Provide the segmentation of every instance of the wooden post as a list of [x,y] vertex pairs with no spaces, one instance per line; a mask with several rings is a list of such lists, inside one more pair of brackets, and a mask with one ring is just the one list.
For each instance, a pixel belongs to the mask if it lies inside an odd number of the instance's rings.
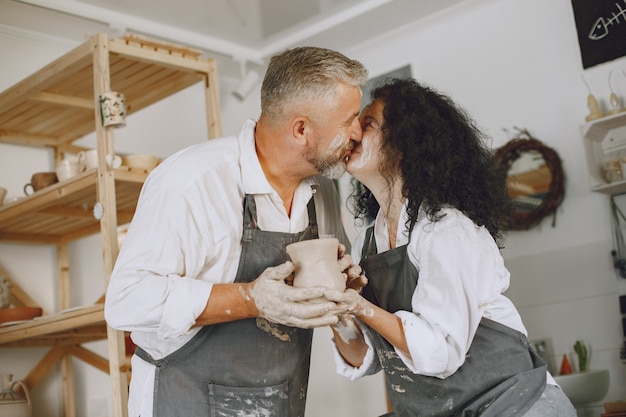
[[216,66],[215,62],[210,62],[211,67],[205,80],[205,102],[206,116],[208,131],[208,135],[209,139],[220,137],[222,134],[222,130],[220,114],[219,94],[217,77]]
[[76,408],[74,376],[72,361],[71,357],[68,353],[64,353],[61,358],[60,363],[61,375],[63,386],[63,399],[64,417],[76,417]]
[[57,259],[57,265],[59,281],[59,305],[61,310],[63,310],[71,307],[70,302],[70,282],[69,263],[69,259],[67,243],[59,243],[56,245]]
[[[94,67],[94,97],[96,109],[95,118],[98,155],[98,174],[97,189],[98,201],[102,209],[100,221],[104,263],[105,289],[108,284],[119,249],[117,242],[117,219],[114,170],[106,163],[106,154],[114,155],[113,138],[113,127],[103,127],[101,120],[99,97],[103,93],[111,91],[109,60],[109,40],[105,34],[99,34],[94,37],[93,59]],[[113,405],[113,417],[127,417],[128,388],[126,370],[124,364],[124,333],[107,326],[110,376],[112,385]]]

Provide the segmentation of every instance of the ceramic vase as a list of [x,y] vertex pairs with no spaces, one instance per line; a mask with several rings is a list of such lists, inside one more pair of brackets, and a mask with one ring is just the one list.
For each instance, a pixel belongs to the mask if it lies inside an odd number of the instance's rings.
[[315,239],[303,241],[291,244],[286,247],[287,252],[291,259],[295,268],[294,273],[295,273],[293,285],[296,287],[309,287],[320,286],[341,291],[345,291],[345,279],[339,268],[337,260],[339,241],[335,238],[329,238],[327,239]]

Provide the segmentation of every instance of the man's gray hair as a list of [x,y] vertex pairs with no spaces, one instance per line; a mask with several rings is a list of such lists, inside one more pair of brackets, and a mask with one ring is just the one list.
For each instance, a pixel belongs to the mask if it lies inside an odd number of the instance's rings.
[[261,89],[261,105],[262,113],[270,123],[281,123],[293,113],[322,99],[330,103],[333,99],[336,87],[339,82],[358,87],[364,85],[367,80],[368,71],[360,62],[353,60],[334,50],[316,47],[297,47],[283,52],[272,57],[269,63]]

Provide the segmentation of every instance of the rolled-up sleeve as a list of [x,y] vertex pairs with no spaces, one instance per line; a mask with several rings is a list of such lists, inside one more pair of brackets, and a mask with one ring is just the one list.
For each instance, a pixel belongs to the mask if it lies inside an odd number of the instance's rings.
[[415,373],[442,378],[452,375],[463,363],[486,307],[494,295],[499,295],[499,289],[492,278],[498,268],[494,252],[497,248],[486,230],[475,226],[471,221],[457,212],[449,211],[440,222],[422,227],[418,224],[414,230],[415,235],[409,244],[408,251],[410,259],[419,270],[419,282],[412,299],[412,312],[404,311],[396,313],[401,319],[411,357],[398,353],[408,367]]
[[192,204],[187,201],[183,193],[169,187],[158,187],[143,194],[123,244],[108,286],[105,307],[105,319],[115,329],[130,331],[155,332],[161,338],[175,338],[188,333],[195,320],[204,309],[214,284],[196,278],[195,274],[199,273],[211,255],[200,226],[195,220]]
[[375,350],[371,341],[371,334],[369,328],[361,323],[358,324],[363,333],[365,341],[368,347],[363,362],[360,367],[357,368],[346,362],[340,353],[333,338],[332,349],[336,367],[336,372],[341,375],[351,380],[355,380],[365,376],[374,374],[378,372],[382,369]]

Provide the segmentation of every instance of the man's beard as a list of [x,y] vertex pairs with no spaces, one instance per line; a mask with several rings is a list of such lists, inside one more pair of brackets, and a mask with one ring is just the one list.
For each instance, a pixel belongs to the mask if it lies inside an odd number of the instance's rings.
[[344,160],[334,161],[334,164],[328,164],[322,165],[317,169],[320,171],[321,175],[330,179],[338,179],[342,177],[346,170],[346,166]]
[[345,172],[346,168],[346,164],[343,158],[337,157],[337,150],[329,150],[321,155],[307,155],[306,158],[316,169],[321,175],[330,179],[339,179]]
[[[354,147],[354,143],[348,139],[347,142],[342,149],[339,149],[339,143],[346,141],[347,137],[343,134],[335,137],[328,149],[322,153],[318,151],[312,151],[305,155],[306,160],[313,165],[320,174],[318,174],[331,179],[339,179],[346,171],[346,153]],[[317,138],[317,143],[319,143],[321,139]]]

